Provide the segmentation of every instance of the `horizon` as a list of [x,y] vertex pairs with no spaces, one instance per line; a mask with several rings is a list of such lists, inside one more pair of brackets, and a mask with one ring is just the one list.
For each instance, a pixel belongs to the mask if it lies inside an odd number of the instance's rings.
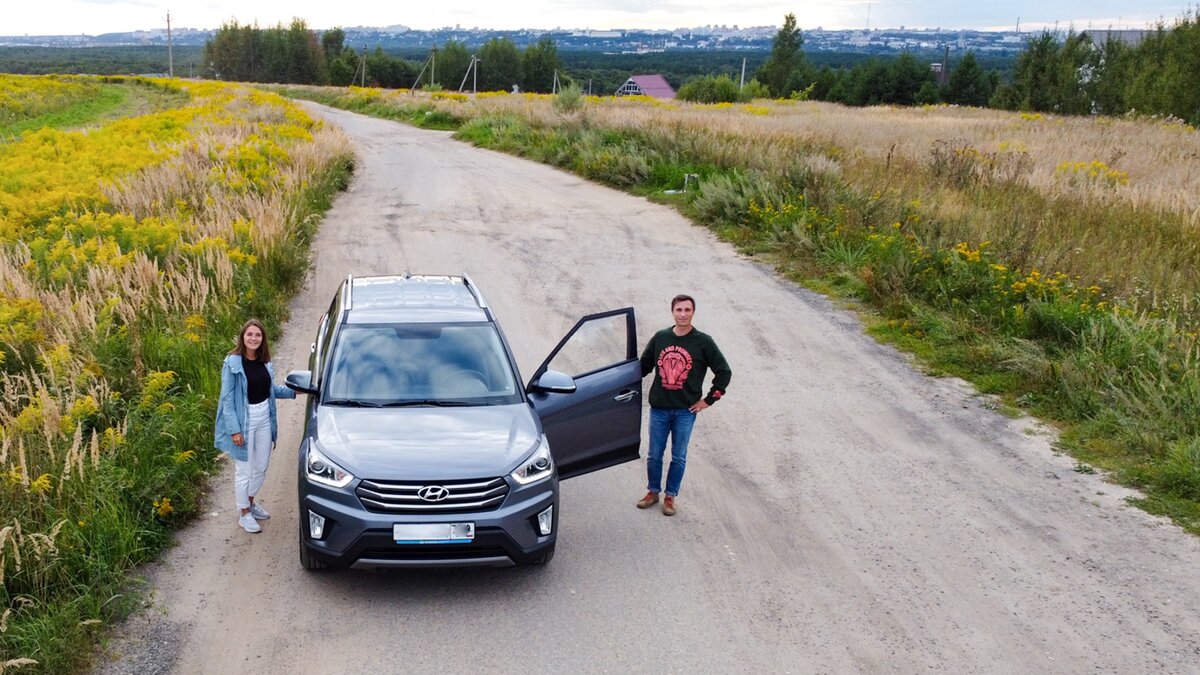
[[165,30],[169,12],[173,30],[215,30],[231,21],[268,28],[300,18],[312,29],[405,27],[417,31],[455,30],[538,31],[678,31],[712,27],[779,28],[786,13],[795,13],[800,30],[965,30],[993,32],[1106,29],[1146,29],[1196,15],[1200,10],[1194,2],[1152,0],[1131,12],[1126,0],[1011,0],[1001,11],[991,7],[957,6],[946,8],[934,0],[811,0],[801,12],[778,0],[752,0],[733,9],[717,0],[664,0],[651,6],[632,0],[520,0],[499,9],[487,0],[450,0],[433,7],[412,7],[396,11],[365,8],[338,8],[307,0],[262,0],[249,9],[228,0],[211,0],[200,6],[172,10],[168,4],[136,0],[47,0],[39,4],[10,7],[0,31],[6,36],[38,37],[88,36]]

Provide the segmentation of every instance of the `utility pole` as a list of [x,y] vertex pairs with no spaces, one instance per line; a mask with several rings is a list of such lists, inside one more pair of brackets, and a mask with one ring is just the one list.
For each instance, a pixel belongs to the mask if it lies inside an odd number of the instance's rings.
[[480,61],[475,54],[472,54],[467,70],[464,74],[464,78],[460,84],[458,91],[462,92],[465,86],[465,82],[468,77],[474,74],[472,93],[477,93],[477,63]]
[[365,61],[367,50],[366,44],[364,43],[361,60],[362,68],[361,82],[360,86],[365,88],[366,65]]
[[739,85],[739,90],[743,89],[745,82],[746,59],[744,56],[741,71],[741,75]]
[[949,45],[944,45],[944,54],[942,72],[940,73],[939,84],[945,87],[948,83],[949,75]]
[[558,94],[560,85],[557,70],[556,68],[554,71],[552,87],[552,94]]
[[[436,44],[431,50],[430,56],[423,64],[422,68],[412,86],[409,93],[413,93],[416,89],[426,69],[432,66],[436,52]],[[432,69],[429,82],[431,86],[434,84]]]
[[173,43],[171,30],[170,15],[168,10],[166,19],[167,23],[168,41],[169,77],[174,78],[173,69]]

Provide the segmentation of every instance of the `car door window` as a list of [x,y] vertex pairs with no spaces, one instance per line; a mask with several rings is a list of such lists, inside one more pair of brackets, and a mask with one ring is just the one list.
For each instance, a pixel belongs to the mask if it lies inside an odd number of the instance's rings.
[[[632,307],[588,316],[580,320],[536,372],[528,387],[530,402],[539,415],[561,478],[568,478],[639,458],[642,373],[636,354],[636,323]],[[537,383],[549,369],[570,375],[574,387],[569,391],[547,390]]]
[[628,322],[625,314],[611,314],[589,318],[580,323],[575,330],[566,340],[548,363],[548,368],[576,377],[582,376],[628,360]]

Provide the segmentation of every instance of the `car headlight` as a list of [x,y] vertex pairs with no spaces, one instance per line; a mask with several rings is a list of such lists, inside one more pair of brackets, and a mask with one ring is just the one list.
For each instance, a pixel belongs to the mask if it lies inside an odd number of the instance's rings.
[[511,477],[521,485],[527,485],[548,478],[553,472],[554,467],[547,438],[542,435],[534,452],[511,473]]
[[311,482],[337,488],[344,487],[353,480],[354,476],[327,458],[318,448],[317,442],[314,440],[309,442],[307,457],[305,463],[305,472],[307,479]]

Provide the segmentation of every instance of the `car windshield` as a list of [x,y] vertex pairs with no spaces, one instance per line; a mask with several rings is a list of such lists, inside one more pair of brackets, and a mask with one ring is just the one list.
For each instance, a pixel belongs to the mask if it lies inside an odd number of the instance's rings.
[[448,323],[444,324],[360,325],[347,323],[339,332],[324,393],[324,404],[360,407],[490,405],[516,403],[521,400],[514,375],[496,327],[489,323]]

